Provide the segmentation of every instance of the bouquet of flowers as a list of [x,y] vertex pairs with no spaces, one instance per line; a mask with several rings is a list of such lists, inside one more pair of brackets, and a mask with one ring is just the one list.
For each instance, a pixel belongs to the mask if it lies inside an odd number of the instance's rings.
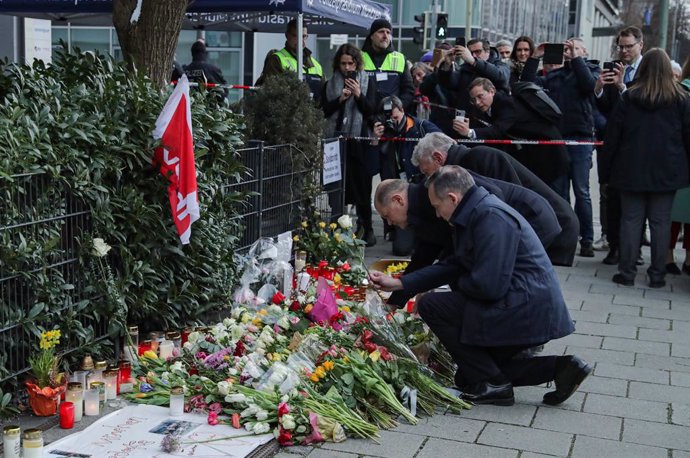
[[324,260],[335,263],[340,260],[357,259],[362,259],[362,252],[365,242],[357,238],[353,231],[350,215],[343,215],[335,222],[329,224],[321,220],[319,213],[314,213],[311,219],[302,221],[300,229],[293,238],[296,248],[307,253],[308,262],[314,263]]

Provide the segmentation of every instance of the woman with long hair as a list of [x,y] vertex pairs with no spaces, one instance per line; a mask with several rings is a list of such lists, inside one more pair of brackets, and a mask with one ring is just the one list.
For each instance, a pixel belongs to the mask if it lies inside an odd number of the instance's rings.
[[535,52],[535,45],[532,39],[527,36],[520,36],[515,41],[510,57],[510,62],[509,64],[511,69],[510,84],[520,80],[521,74],[526,62]]
[[[374,114],[376,103],[376,83],[363,69],[363,60],[361,52],[356,46],[346,43],[337,50],[333,60],[333,76],[323,87],[321,101],[326,120],[325,138],[332,138],[336,136],[357,137],[368,135],[368,118]],[[358,229],[364,230],[357,235],[362,237],[368,246],[372,246],[377,242],[372,227],[371,195],[372,191],[372,173],[361,142],[356,140],[346,140],[345,194],[345,203],[355,205],[358,217]],[[330,191],[329,197],[333,213],[342,213],[341,195]]]
[[641,242],[642,224],[648,218],[651,234],[651,264],[647,271],[650,287],[659,288],[665,286],[666,254],[670,241],[671,211],[676,190],[690,185],[690,99],[680,85],[674,81],[670,59],[664,50],[655,47],[646,53],[637,71],[635,81],[628,90],[623,93],[609,121],[603,149],[600,173],[610,187],[620,190],[621,200],[621,215],[619,271],[612,279],[615,283],[630,286],[634,284],[636,272],[636,261]]

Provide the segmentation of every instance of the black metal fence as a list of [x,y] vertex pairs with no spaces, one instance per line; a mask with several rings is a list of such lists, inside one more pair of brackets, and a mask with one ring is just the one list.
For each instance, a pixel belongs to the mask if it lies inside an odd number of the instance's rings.
[[[0,251],[16,253],[8,262],[0,263],[0,383],[16,377],[28,370],[27,361],[33,337],[27,330],[26,321],[31,322],[39,311],[58,313],[87,298],[83,278],[84,266],[79,265],[77,236],[91,232],[91,215],[87,206],[45,173],[30,173],[0,179]],[[228,184],[228,190],[251,193],[245,206],[238,211],[243,231],[238,244],[239,249],[245,249],[260,237],[272,237],[295,228],[299,225],[301,204],[305,201],[308,178],[319,182],[321,170],[305,165],[307,161],[300,160],[302,153],[293,145],[266,146],[261,142],[252,142],[249,147],[239,151],[240,160],[248,170],[239,183]],[[37,290],[32,274],[38,273],[63,278],[65,283],[74,287],[66,293],[67,299],[58,305],[45,300],[47,292]],[[315,202],[326,218],[338,217],[343,208],[344,184],[344,179],[317,194]],[[84,314],[81,322],[85,328],[92,327],[96,341],[107,337],[107,320],[92,321]],[[50,249],[51,256],[44,255],[42,246],[35,240],[46,240],[59,245],[59,250]],[[344,149],[341,159],[344,177]],[[337,211],[332,211],[328,200]]]

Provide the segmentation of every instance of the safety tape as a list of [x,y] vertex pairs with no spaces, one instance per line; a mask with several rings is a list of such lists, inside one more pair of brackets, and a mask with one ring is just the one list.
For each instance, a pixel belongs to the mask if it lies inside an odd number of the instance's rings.
[[[211,83],[207,83],[189,82],[190,87],[195,87],[218,88],[229,89],[252,90],[256,90],[260,87],[256,86],[238,85],[221,84]],[[169,84],[174,86],[178,82],[174,81]]]
[[[543,145],[554,146],[563,145],[567,146],[584,145],[600,146],[605,143],[601,141],[562,140],[525,140],[521,139],[517,140],[509,139],[455,139],[459,143],[509,145]],[[421,138],[389,137],[363,137],[354,136],[350,137],[336,137],[347,140],[370,141],[410,142],[417,142],[423,139]]]

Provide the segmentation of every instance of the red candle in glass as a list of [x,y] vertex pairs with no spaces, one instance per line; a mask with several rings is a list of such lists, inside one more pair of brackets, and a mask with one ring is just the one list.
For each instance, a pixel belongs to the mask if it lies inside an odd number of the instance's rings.
[[118,382],[117,387],[117,393],[120,394],[120,383],[128,383],[131,377],[131,363],[123,360],[119,362]]
[[152,342],[149,340],[145,340],[139,344],[138,349],[138,355],[141,356],[147,351],[152,350]]
[[74,427],[75,414],[74,411],[74,404],[71,402],[62,402],[59,407],[59,417],[60,427],[64,429],[70,429]]

